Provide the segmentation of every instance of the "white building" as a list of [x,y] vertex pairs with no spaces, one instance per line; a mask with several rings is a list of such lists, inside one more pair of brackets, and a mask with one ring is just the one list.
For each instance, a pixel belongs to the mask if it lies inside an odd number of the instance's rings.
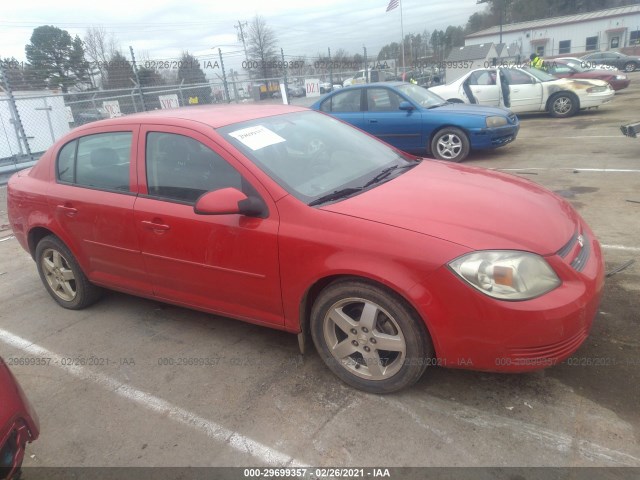
[[[502,26],[502,42],[510,45],[515,43],[520,46],[521,53],[526,57],[535,52],[544,57],[550,57],[562,55],[571,56],[580,56],[589,52],[613,50],[631,54],[640,54],[640,4],[585,13],[511,24]],[[496,26],[465,36],[465,45],[471,45],[492,42],[498,43],[500,38],[500,27]]]
[[451,83],[470,71],[479,68],[486,68],[502,62],[520,62],[521,56],[519,46],[515,44],[508,46],[505,43],[496,45],[491,42],[474,45],[468,45],[461,47],[454,47],[449,54],[445,62],[446,71],[445,73],[446,83]]

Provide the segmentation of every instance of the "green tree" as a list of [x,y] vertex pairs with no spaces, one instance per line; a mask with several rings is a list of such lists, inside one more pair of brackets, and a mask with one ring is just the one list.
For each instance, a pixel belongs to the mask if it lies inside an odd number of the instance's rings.
[[105,89],[111,89],[126,88],[131,89],[135,86],[134,82],[135,78],[131,62],[120,52],[116,51],[108,61],[105,70],[105,74],[106,78],[103,81]]
[[[178,65],[178,82],[184,86],[191,85],[199,85],[208,84],[206,76],[201,67],[199,60],[194,56],[185,51],[183,52]],[[183,95],[187,104],[207,104],[211,103],[211,90],[210,86],[206,85],[195,88],[185,88]]]
[[46,85],[53,87],[60,87],[65,94],[71,86],[82,88],[89,82],[88,64],[84,58],[84,52],[82,40],[77,36],[73,39],[67,31],[53,26],[46,25],[35,28],[31,37],[30,42],[25,48],[26,57],[38,76]]

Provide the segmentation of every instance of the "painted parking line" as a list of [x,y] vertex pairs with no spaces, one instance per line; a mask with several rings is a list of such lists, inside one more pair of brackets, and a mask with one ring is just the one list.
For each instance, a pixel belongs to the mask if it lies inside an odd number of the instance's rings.
[[171,403],[163,399],[135,388],[109,376],[89,370],[81,366],[71,365],[63,365],[63,357],[8,331],[0,328],[0,341],[5,344],[18,349],[33,356],[51,358],[51,364],[79,379],[89,381],[126,399],[133,402],[146,409],[167,417],[204,434],[215,441],[226,444],[235,450],[275,466],[289,466],[301,468],[309,467],[290,456],[237,432],[226,428],[212,421]]
[[[636,467],[640,466],[640,458],[633,455],[606,447],[587,440],[575,438],[568,434],[558,432],[513,418],[488,413],[481,410],[432,396],[428,395],[417,399],[420,408],[435,414],[455,419],[456,421],[472,425],[485,429],[499,429],[511,431],[515,437],[529,440],[548,447],[552,450],[567,454],[574,450],[584,459],[594,462],[607,462],[619,466],[627,466]],[[416,411],[399,400],[382,396],[378,400],[413,416],[425,418],[429,416]]]
[[602,168],[593,168],[571,167],[561,167],[557,168],[551,167],[528,167],[524,168],[489,168],[489,170],[503,171],[507,172],[532,171],[566,171],[585,172],[608,173],[640,173],[640,169],[624,169]]
[[602,244],[601,247],[605,249],[616,250],[625,251],[636,252],[640,252],[640,247],[632,247],[620,245],[616,245]]

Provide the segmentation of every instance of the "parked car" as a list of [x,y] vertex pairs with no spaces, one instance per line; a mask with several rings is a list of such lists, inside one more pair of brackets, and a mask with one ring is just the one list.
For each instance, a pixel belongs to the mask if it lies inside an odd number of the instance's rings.
[[106,120],[77,128],[56,142],[33,167],[12,176],[7,189],[9,222],[20,245],[33,256],[45,289],[62,308],[81,309],[98,300],[102,287],[296,333],[303,350],[308,332],[325,364],[346,383],[369,392],[394,392],[417,381],[429,365],[507,372],[526,371],[550,366],[570,356],[586,340],[603,288],[603,256],[594,234],[567,201],[529,181],[503,173],[410,156],[331,116],[300,107],[280,105],[227,105],[154,111]]
[[559,78],[582,79],[595,79],[604,81],[610,84],[614,91],[622,90],[630,85],[629,77],[618,70],[586,68],[582,66],[584,62],[560,59],[554,59],[548,63],[546,71],[554,76]]
[[590,61],[586,61],[580,58],[574,57],[562,57],[558,58],[554,58],[545,62],[548,64],[554,62],[557,60],[562,60],[571,61],[580,64],[581,67],[585,69],[590,69],[613,70],[618,70],[618,68],[609,65],[603,64],[598,65],[594,62]]
[[494,106],[506,106],[516,113],[547,112],[552,116],[561,118],[573,116],[581,109],[598,107],[612,100],[615,93],[611,86],[606,82],[599,80],[575,79],[559,79],[539,69],[527,67],[493,67],[473,70],[451,83],[430,88],[429,90],[452,102],[460,102]]
[[2,358],[0,356],[0,480],[19,478],[21,467],[25,453],[26,444],[34,441],[38,438],[40,429],[38,416],[15,378]]
[[322,94],[327,93],[333,90],[333,85],[329,82],[321,82],[319,85],[320,93]]
[[517,116],[508,110],[500,108],[450,104],[440,97],[417,85],[401,82],[386,82],[354,86],[328,95],[314,103],[311,108],[325,112],[355,126],[404,151],[420,154],[430,154],[439,159],[459,162],[465,159],[471,150],[496,148],[514,141],[520,128]]
[[288,88],[287,92],[289,97],[302,97],[306,96],[306,89],[304,85],[289,85]]
[[640,68],[640,57],[626,55],[618,52],[610,51],[604,52],[595,52],[581,57],[581,60],[599,65],[609,65],[628,72],[632,72]]
[[100,107],[98,108],[94,108],[86,109],[82,111],[74,113],[75,126],[77,126],[103,119],[109,118],[109,114],[104,108]]

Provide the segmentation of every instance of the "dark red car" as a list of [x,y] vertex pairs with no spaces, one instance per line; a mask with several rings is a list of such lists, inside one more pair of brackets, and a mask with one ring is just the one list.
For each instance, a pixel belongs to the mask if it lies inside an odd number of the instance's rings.
[[26,444],[37,439],[39,435],[39,420],[36,414],[17,381],[1,357],[0,358],[0,479],[2,480],[14,478],[18,473],[24,457]]
[[546,62],[548,74],[549,73],[559,78],[584,79],[592,79],[602,80],[608,82],[615,91],[627,88],[630,84],[630,80],[626,74],[616,70],[592,68],[586,63],[571,59],[552,59]]
[[17,239],[34,258],[46,290],[63,307],[77,309],[90,305],[105,287],[299,334],[302,347],[308,331],[325,363],[345,382],[371,392],[390,392],[414,383],[429,365],[496,371],[523,371],[549,366],[571,355],[588,336],[603,287],[603,260],[598,240],[568,202],[531,182],[510,175],[408,156],[367,134],[322,113],[292,106],[225,106],[164,110],[96,122],[77,128],[53,145],[32,169],[15,174],[8,184],[8,214]]

